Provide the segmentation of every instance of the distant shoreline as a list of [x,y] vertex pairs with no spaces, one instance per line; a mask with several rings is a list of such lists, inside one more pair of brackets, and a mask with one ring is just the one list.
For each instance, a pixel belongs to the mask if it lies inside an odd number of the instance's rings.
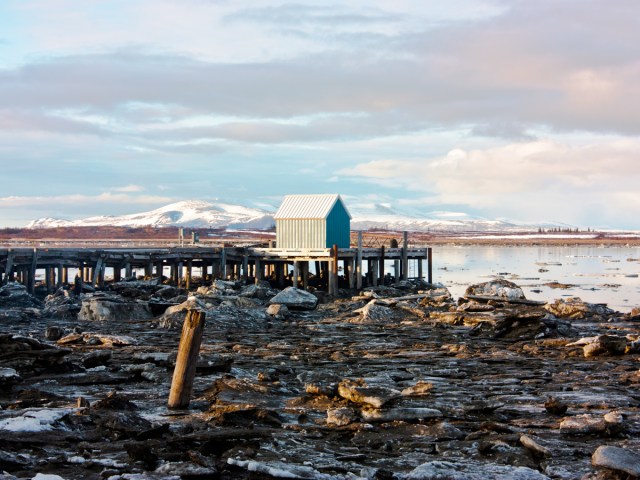
[[[410,245],[429,246],[447,245],[522,246],[549,246],[568,247],[577,245],[598,247],[615,246],[640,247],[640,232],[555,232],[551,233],[531,232],[447,232],[408,232]],[[57,228],[0,228],[0,244],[10,246],[64,243],[68,243],[137,242],[151,244],[155,241],[162,244],[178,243],[179,227],[61,227]],[[184,227],[184,244],[191,244],[191,232],[198,232],[201,246],[212,243],[265,243],[275,239],[275,231],[246,230],[215,228],[192,228]],[[376,246],[389,245],[394,239],[401,246],[403,235],[401,231],[370,230],[362,232],[365,245]],[[356,246],[358,231],[352,231],[351,244]]]

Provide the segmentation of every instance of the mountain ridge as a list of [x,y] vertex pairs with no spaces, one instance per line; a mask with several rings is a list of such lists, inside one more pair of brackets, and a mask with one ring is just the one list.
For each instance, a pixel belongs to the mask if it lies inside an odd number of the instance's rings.
[[[214,203],[202,200],[185,200],[166,205],[150,211],[116,216],[94,216],[76,220],[67,220],[45,217],[28,223],[26,229],[92,226],[155,227],[226,228],[266,230],[274,227],[273,211],[221,202]],[[434,211],[423,214],[414,210],[401,210],[389,204],[376,203],[370,204],[357,203],[348,207],[353,216],[351,227],[355,230],[403,230],[424,232],[433,231],[475,231],[479,232],[498,231],[520,231],[538,227],[538,225],[527,225],[501,220],[488,219],[460,212],[442,211]]]

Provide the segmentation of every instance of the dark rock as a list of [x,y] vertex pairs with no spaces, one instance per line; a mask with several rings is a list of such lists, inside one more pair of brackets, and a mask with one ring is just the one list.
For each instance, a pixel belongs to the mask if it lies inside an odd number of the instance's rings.
[[115,391],[112,391],[103,399],[96,401],[91,405],[94,410],[108,409],[109,410],[124,410],[131,411],[139,409],[134,403],[129,400],[124,396],[120,394]]
[[45,333],[45,338],[52,341],[56,341],[63,337],[64,333],[64,329],[62,327],[56,326],[48,326]]
[[640,453],[623,448],[612,446],[603,446],[597,448],[592,457],[591,461],[594,466],[607,468],[625,473],[634,477],[640,477]]
[[83,366],[86,368],[92,368],[101,365],[105,365],[111,360],[112,354],[112,350],[99,350],[90,353],[84,356],[82,360]]
[[545,402],[544,406],[546,411],[554,415],[564,415],[568,409],[568,405],[554,397],[549,397]]

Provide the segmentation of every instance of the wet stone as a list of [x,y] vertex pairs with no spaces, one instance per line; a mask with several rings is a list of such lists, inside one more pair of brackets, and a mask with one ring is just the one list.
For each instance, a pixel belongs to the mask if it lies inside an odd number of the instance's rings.
[[597,448],[593,455],[591,460],[593,465],[597,467],[602,467],[625,473],[634,477],[640,477],[640,453],[628,449],[612,446],[603,446]]

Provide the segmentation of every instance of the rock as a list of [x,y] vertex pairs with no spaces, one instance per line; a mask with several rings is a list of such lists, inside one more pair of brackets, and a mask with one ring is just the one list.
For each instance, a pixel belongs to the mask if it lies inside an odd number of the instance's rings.
[[45,316],[72,320],[76,319],[81,309],[81,304],[79,298],[73,295],[67,290],[60,288],[54,294],[48,295],[45,299],[45,307],[43,313]]
[[532,452],[536,455],[546,457],[551,456],[551,451],[547,448],[541,445],[528,435],[521,435],[520,439],[520,443],[526,448]]
[[187,311],[192,310],[207,311],[207,305],[195,296],[191,296],[184,303],[167,308],[159,320],[159,325],[161,328],[172,329],[178,329],[182,327]]
[[100,293],[92,295],[88,295],[83,299],[81,308],[77,319],[88,321],[104,322],[117,320],[120,321],[130,321],[152,319],[152,314],[147,304],[142,302],[127,300],[114,295],[107,295]]
[[608,468],[617,471],[623,472],[634,477],[640,477],[640,453],[635,452],[628,449],[612,446],[603,445],[597,448],[592,457],[591,461],[593,466]]
[[256,298],[261,300],[265,300],[271,298],[277,294],[278,292],[272,289],[267,281],[262,281],[257,284],[252,284],[245,287],[241,289],[240,293],[238,293],[238,297],[245,297]]
[[288,287],[269,300],[269,304],[281,304],[286,305],[289,309],[312,310],[316,308],[318,301],[317,297],[310,293],[293,287]]
[[424,396],[429,395],[433,387],[432,383],[422,381],[418,381],[414,386],[408,387],[402,390],[401,394],[404,396]]
[[574,342],[567,344],[567,347],[582,346],[585,358],[589,358],[605,354],[612,355],[621,355],[625,353],[627,348],[627,341],[626,337],[615,336],[606,334],[593,337],[586,337]]
[[266,314],[276,319],[281,320],[285,319],[289,314],[289,310],[286,305],[280,304],[272,304],[267,307]]
[[115,391],[112,391],[103,399],[96,401],[92,404],[92,408],[96,410],[106,409],[107,410],[121,410],[130,411],[137,410],[138,407],[136,405],[123,395]]
[[377,387],[369,387],[363,382],[356,382],[349,380],[343,380],[338,386],[338,392],[340,396],[354,403],[361,404],[366,404],[375,408],[380,408],[391,400],[399,397],[399,392],[394,390]]
[[112,354],[112,350],[98,350],[88,354],[83,357],[82,361],[84,368],[92,368],[101,365],[105,365],[111,360]]
[[407,474],[397,476],[397,478],[404,480],[483,480],[489,479],[496,480],[550,480],[548,477],[531,468],[491,464],[490,463],[484,464],[467,460],[459,460],[455,461],[434,461],[423,464],[417,467]]
[[596,434],[603,433],[606,428],[604,418],[586,414],[570,417],[564,417],[560,423],[560,433],[573,434],[579,435],[582,434]]
[[543,307],[554,315],[561,318],[578,319],[582,319],[595,316],[606,316],[615,313],[612,309],[610,309],[604,304],[594,304],[583,302],[578,296],[565,299],[558,299],[553,303],[547,304]]
[[10,282],[5,285],[0,287],[0,307],[27,308],[42,308],[43,304],[36,298],[28,293],[27,288],[22,284],[15,282]]
[[45,338],[52,341],[56,341],[63,337],[64,333],[64,329],[58,326],[48,326],[45,332]]
[[467,288],[465,292],[465,296],[487,297],[492,297],[500,300],[509,301],[526,300],[523,290],[516,284],[503,279],[497,279],[488,282],[472,285]]
[[391,319],[393,315],[393,311],[391,308],[377,304],[377,300],[372,300],[363,307],[359,309],[354,310],[354,313],[358,313],[360,316],[358,320],[360,322],[364,322],[373,321],[371,322],[387,321]]
[[544,406],[546,411],[554,415],[564,415],[568,408],[567,404],[559,400],[554,397],[549,397],[545,402]]
[[0,387],[7,388],[15,384],[20,382],[22,380],[20,376],[15,369],[11,368],[0,368]]
[[421,407],[394,407],[396,408],[384,409],[376,409],[364,408],[361,412],[362,419],[368,422],[391,422],[395,421],[414,422],[442,417],[443,415],[441,411],[434,409]]
[[340,408],[330,409],[327,412],[327,419],[326,421],[328,425],[337,426],[344,426],[354,422],[358,418],[355,411],[353,409],[345,407]]

